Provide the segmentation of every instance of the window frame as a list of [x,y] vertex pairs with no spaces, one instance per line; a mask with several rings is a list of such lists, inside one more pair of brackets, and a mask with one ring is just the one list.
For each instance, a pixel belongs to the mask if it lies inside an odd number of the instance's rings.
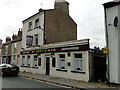
[[22,56],[21,65],[24,66],[25,66],[25,56]]
[[[74,53],[74,60],[73,58],[74,62],[74,70],[81,71],[83,71],[83,53]],[[76,58],[75,54],[76,55],[80,55],[79,54],[82,56]],[[76,60],[77,60],[77,61],[76,62]],[[78,65],[78,66],[77,67],[77,65]]]
[[38,59],[37,55],[34,56],[33,67],[37,67],[38,65]]
[[36,19],[35,20],[35,29],[39,27],[40,25],[39,26],[40,22],[39,18],[38,18]]
[[[35,34],[35,45],[38,45],[38,40],[39,42],[38,38],[38,34]],[[36,37],[37,37],[37,38],[36,39]]]
[[28,31],[32,30],[33,28],[33,22],[31,20],[28,24]]
[[[60,69],[66,69],[65,54],[59,54],[59,67]],[[64,57],[60,57],[64,55]],[[64,62],[63,62],[64,61]],[[63,64],[64,63],[64,64]]]
[[17,49],[16,51],[17,47],[17,43],[13,43],[13,53],[16,53]]
[[30,56],[27,56],[27,65],[29,68],[31,64],[30,61]]

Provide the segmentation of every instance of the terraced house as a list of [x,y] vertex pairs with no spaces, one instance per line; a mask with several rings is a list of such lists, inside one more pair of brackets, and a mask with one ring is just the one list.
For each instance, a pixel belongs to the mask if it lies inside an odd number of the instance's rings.
[[13,34],[11,44],[11,64],[14,64],[18,66],[20,65],[20,54],[22,43],[22,29],[19,28],[18,34],[16,35],[17,34]]
[[6,42],[2,44],[2,63],[6,63],[10,64],[11,62],[11,37],[6,36],[8,37],[6,37]]

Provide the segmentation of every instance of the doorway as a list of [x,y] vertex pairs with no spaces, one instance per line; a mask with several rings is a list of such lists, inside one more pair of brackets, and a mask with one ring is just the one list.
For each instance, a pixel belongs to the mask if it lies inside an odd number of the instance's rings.
[[49,75],[50,73],[50,57],[46,57],[46,75]]
[[94,57],[95,61],[94,59],[94,80],[97,81],[101,80],[103,83],[106,79],[106,57]]

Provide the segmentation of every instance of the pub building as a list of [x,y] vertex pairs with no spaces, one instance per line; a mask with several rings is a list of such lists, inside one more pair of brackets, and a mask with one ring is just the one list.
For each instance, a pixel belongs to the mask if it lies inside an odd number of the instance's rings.
[[102,80],[100,81],[105,81],[106,79],[106,61],[105,56],[102,52],[98,50],[94,50],[90,49],[89,43],[89,39],[84,39],[82,40],[75,40],[49,44],[43,45],[40,47],[36,47],[36,49],[29,48],[29,50],[22,50],[21,53],[21,68],[20,66],[21,71],[35,73],[39,74],[48,75],[56,77],[60,77],[65,78],[79,80],[86,81],[88,82]]

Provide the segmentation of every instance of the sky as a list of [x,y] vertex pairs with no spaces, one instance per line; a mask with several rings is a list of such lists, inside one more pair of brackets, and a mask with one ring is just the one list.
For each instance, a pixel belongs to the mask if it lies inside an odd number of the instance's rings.
[[[79,40],[89,38],[90,40],[90,47],[92,48],[95,46],[102,48],[106,46],[105,33],[104,16],[104,9],[102,4],[112,0],[66,0],[69,4],[69,13],[72,19],[76,22],[77,26],[77,40]],[[18,30],[23,27],[22,22],[22,21],[31,16],[37,13],[40,8],[47,9],[53,9],[54,7],[54,0],[0,0],[0,39],[2,39],[4,44],[5,40],[5,39],[7,36],[11,36],[10,37],[14,34],[17,34]]]

